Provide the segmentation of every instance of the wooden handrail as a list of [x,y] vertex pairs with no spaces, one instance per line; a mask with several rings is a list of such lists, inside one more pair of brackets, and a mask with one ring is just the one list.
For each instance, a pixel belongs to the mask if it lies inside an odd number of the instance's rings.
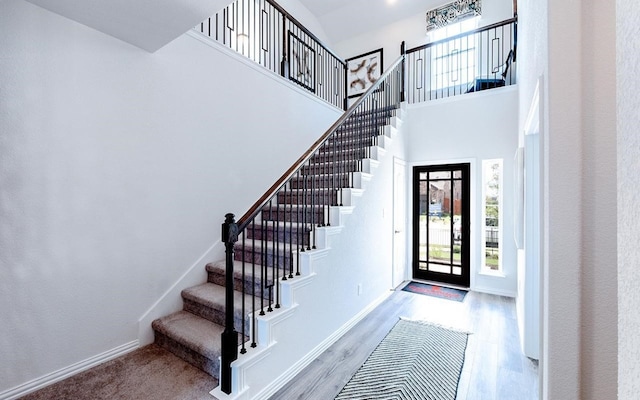
[[474,34],[493,29],[513,23],[518,21],[516,17],[506,20],[473,30],[466,32],[461,33],[457,35],[449,37],[436,41],[432,42],[407,50],[407,53],[412,53],[418,51],[440,44],[448,42],[453,40],[462,38]]
[[344,113],[286,172],[270,187],[238,221],[239,232],[242,232],[244,229],[271,199],[276,195],[278,191],[314,154],[338,127],[339,127],[351,116],[358,106],[364,102],[368,95],[378,89],[379,86],[404,59],[404,55],[401,55],[373,85],[353,104]]

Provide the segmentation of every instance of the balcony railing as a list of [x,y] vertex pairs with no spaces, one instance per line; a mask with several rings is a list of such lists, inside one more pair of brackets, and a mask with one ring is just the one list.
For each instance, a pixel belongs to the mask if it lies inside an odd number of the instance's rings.
[[517,19],[513,18],[502,22],[411,49],[406,52],[407,73],[406,77],[407,87],[407,102],[415,103],[515,84],[516,80],[515,68],[512,64],[515,60],[515,54]]
[[335,106],[346,109],[345,101],[346,95],[346,63],[326,46],[314,35],[291,15],[273,0],[237,0],[200,24],[195,29],[205,35],[234,50],[266,68],[288,79]]

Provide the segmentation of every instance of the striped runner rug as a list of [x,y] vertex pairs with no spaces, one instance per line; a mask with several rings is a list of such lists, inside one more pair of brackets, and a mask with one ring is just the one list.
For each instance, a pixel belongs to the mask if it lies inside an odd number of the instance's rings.
[[468,334],[463,332],[451,330],[425,322],[400,319],[365,362],[344,387],[335,400],[352,399],[370,400],[377,399],[391,400],[402,399],[455,400],[460,376],[464,360]]

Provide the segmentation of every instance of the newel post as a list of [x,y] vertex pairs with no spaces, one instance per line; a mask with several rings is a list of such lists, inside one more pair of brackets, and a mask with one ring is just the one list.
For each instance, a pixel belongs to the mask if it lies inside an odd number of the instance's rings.
[[232,390],[232,384],[231,363],[237,359],[238,351],[238,334],[234,328],[234,283],[233,274],[234,246],[238,238],[238,227],[235,221],[234,214],[228,213],[225,217],[225,221],[222,225],[222,240],[225,245],[226,253],[225,292],[225,328],[221,336],[222,341],[221,358],[221,372],[220,381],[221,389],[225,394],[230,394]]

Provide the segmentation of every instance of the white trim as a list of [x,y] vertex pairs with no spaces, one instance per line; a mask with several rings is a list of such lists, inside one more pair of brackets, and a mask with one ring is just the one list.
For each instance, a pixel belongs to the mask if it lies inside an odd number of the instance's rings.
[[373,302],[334,332],[311,351],[292,366],[270,384],[253,397],[253,400],[257,400],[268,399],[305,368],[345,334],[372,311],[388,298],[393,292],[389,291]]
[[[288,369],[259,392],[251,397],[251,400],[264,400],[268,399],[272,396],[325,351],[372,311],[388,298],[394,291],[389,291],[374,301],[338,329]],[[249,400],[245,397],[249,391],[249,387],[244,386],[244,382],[237,382],[239,390],[228,395],[224,393],[217,387],[209,393],[214,396],[219,400]],[[255,354],[245,360],[240,358],[233,363],[234,369],[242,364],[250,363],[255,363],[256,358],[263,359],[277,343],[275,342],[269,346],[264,348],[263,352]]]
[[71,365],[25,383],[0,393],[0,400],[11,400],[16,399],[82,372],[135,350],[139,347],[139,342],[135,340]]
[[489,294],[500,296],[508,297],[512,298],[516,298],[517,293],[515,291],[499,289],[483,286],[471,286],[471,291]]

